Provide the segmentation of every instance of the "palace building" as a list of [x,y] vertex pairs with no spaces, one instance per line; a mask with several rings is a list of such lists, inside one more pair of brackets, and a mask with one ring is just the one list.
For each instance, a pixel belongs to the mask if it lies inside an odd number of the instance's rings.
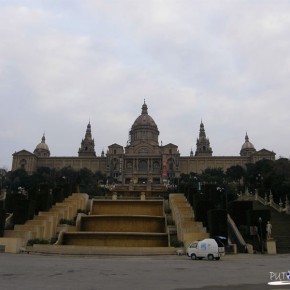
[[34,172],[38,167],[46,167],[60,169],[69,166],[77,170],[83,168],[87,168],[93,171],[100,171],[106,174],[109,181],[124,185],[137,184],[143,184],[158,185],[166,183],[170,179],[179,177],[182,172],[187,174],[191,172],[200,173],[207,168],[221,168],[224,170],[234,165],[239,165],[244,166],[248,163],[254,163],[260,160],[265,159],[275,160],[275,153],[266,149],[256,150],[246,133],[244,144],[242,144],[239,156],[213,156],[213,151],[210,145],[209,137],[207,138],[203,122],[201,122],[199,134],[196,143],[196,148],[195,153],[191,150],[188,156],[180,156],[179,150],[177,145],[171,143],[164,145],[159,143],[158,137],[159,133],[158,127],[154,120],[148,113],[148,108],[145,102],[142,106],[141,113],[134,122],[129,132],[129,139],[125,147],[116,143],[109,145],[106,154],[102,151],[101,155],[97,156],[95,149],[95,144],[92,134],[90,122],[87,126],[84,138],[81,141],[81,145],[78,151],[78,156],[72,157],[61,156],[59,157],[51,156],[50,151],[44,136],[33,152],[22,150],[13,154],[12,171],[22,167],[30,174]]

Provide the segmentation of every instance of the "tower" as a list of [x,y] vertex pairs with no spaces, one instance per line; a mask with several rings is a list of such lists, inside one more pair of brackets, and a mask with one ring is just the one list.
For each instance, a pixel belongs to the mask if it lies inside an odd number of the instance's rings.
[[91,130],[91,126],[90,121],[89,123],[86,130],[85,137],[81,142],[81,148],[79,148],[78,155],[79,153],[79,157],[95,157],[96,155],[94,147],[95,147],[94,140],[93,138],[92,140]]
[[195,156],[212,156],[212,152],[213,153],[211,146],[210,148],[210,143],[208,138],[206,138],[206,135],[203,122],[201,121],[199,134],[199,138],[197,140],[196,145],[196,149]]

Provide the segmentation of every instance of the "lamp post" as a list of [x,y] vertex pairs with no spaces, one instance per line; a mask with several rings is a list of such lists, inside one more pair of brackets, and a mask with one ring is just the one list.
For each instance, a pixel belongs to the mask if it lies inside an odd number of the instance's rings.
[[223,191],[225,198],[225,208],[227,211],[228,203],[228,198],[227,193],[226,186],[222,187],[218,187],[216,188],[221,194]]
[[261,246],[260,244],[261,248],[261,254],[265,253],[264,252],[263,240],[262,227],[262,219],[260,216],[258,220],[259,221],[260,231],[260,240]]

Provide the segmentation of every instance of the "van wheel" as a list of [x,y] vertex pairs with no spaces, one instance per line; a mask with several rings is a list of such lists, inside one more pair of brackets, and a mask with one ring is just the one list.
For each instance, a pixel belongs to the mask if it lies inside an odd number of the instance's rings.
[[211,254],[208,255],[208,260],[214,260],[214,256]]
[[192,260],[196,260],[196,258],[197,258],[195,254],[192,254],[191,257]]

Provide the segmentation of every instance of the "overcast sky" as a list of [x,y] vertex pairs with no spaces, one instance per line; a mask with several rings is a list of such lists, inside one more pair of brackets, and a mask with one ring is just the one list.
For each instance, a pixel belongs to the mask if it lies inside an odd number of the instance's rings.
[[246,132],[257,150],[264,148],[275,152],[277,159],[281,156],[289,158],[290,132],[290,1],[276,0],[271,1],[239,0],[127,0],[49,0],[45,1],[35,0],[0,0],[0,119],[1,123],[0,140],[0,166],[11,170],[12,154],[23,149],[32,152],[40,141],[44,132],[52,156],[76,156],[90,119],[97,156],[113,142],[125,146],[128,139],[128,133],[135,120],[141,113],[141,108],[145,98],[149,114],[155,121],[160,132],[159,142],[177,144],[182,156],[188,156],[192,147],[195,152],[200,123],[202,119],[215,156],[235,156],[239,154]]

